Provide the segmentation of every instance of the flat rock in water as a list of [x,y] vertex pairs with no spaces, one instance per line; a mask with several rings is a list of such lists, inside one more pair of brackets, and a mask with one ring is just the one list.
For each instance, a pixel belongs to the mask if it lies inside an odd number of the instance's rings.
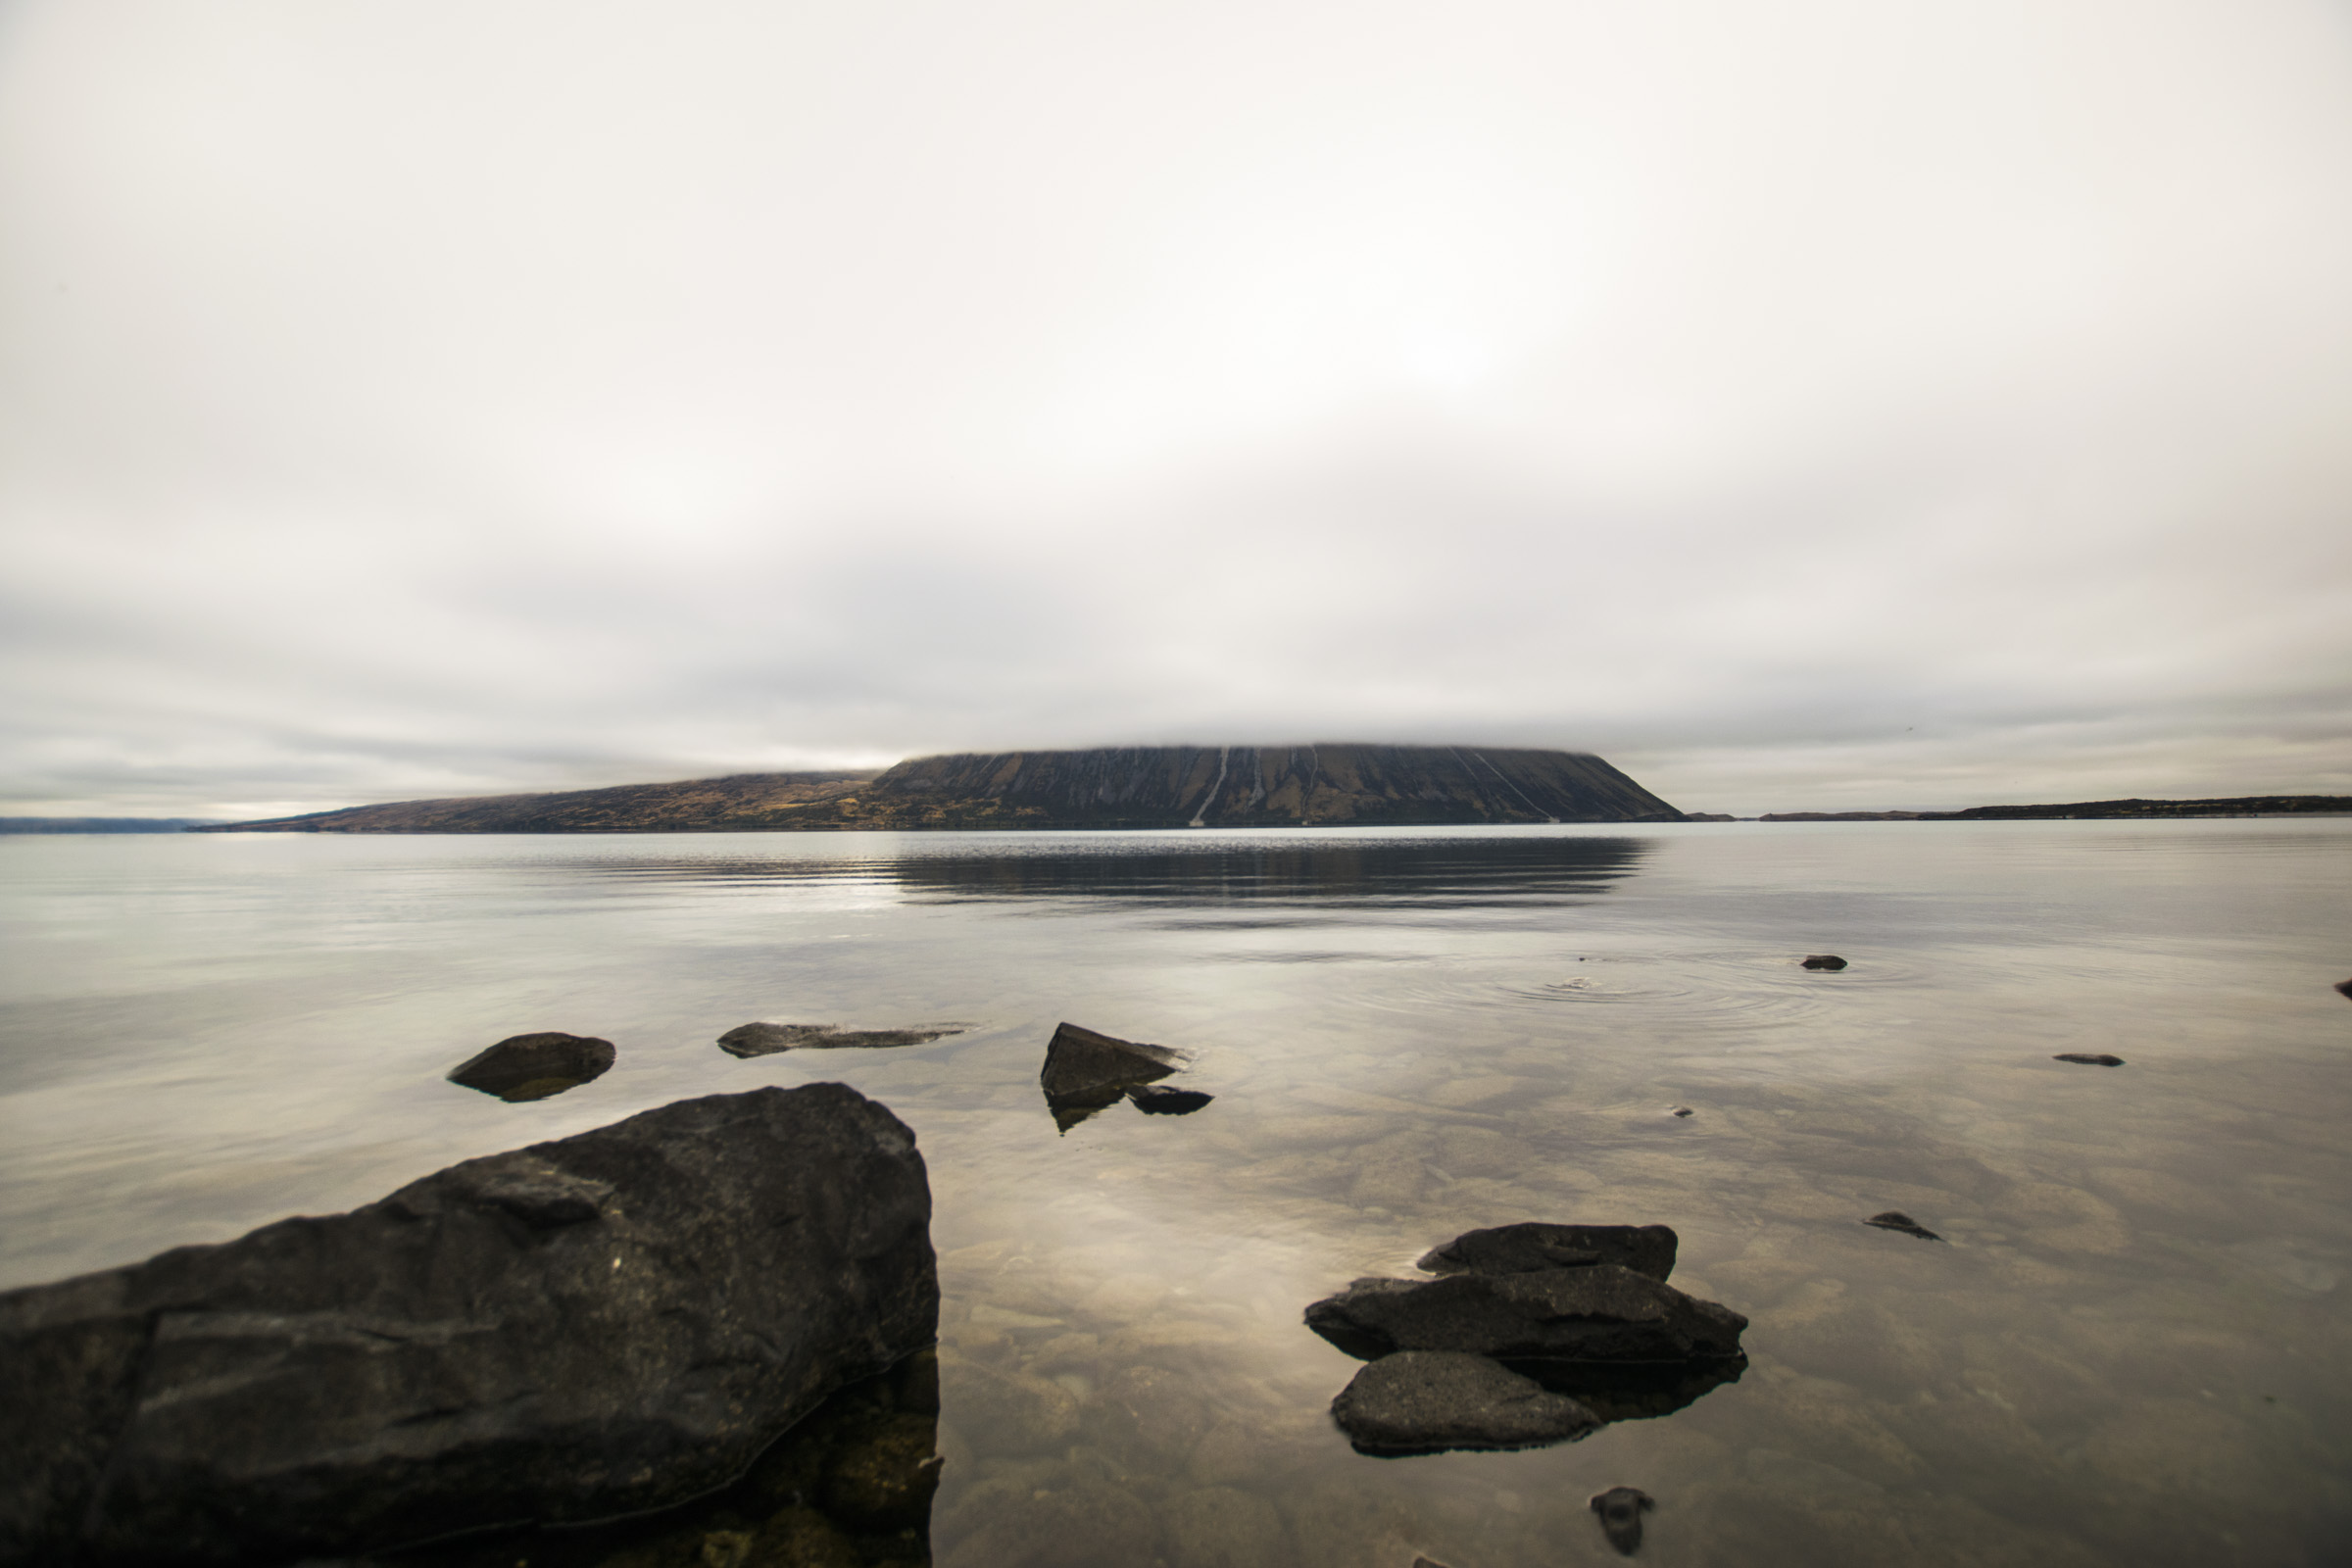
[[686,1100],[582,1135],[459,1164],[344,1215],[285,1220],[224,1245],[183,1248],[132,1266],[0,1295],[0,1562],[162,1568],[369,1554],[420,1538],[505,1524],[581,1522],[679,1503],[728,1482],[832,1389],[889,1366],[934,1339],[939,1303],[926,1171],[909,1131],[884,1107],[836,1083]]
[[1081,1100],[1098,1097],[1106,1103],[1131,1085],[1149,1083],[1179,1070],[1190,1060],[1186,1054],[1169,1048],[1125,1041],[1063,1021],[1052,1037],[1041,1072],[1041,1083],[1049,1100]]
[[1597,1517],[1609,1543],[1622,1555],[1632,1555],[1641,1544],[1642,1534],[1642,1514],[1654,1507],[1653,1499],[1637,1488],[1617,1486],[1590,1498],[1590,1506]]
[[1364,1366],[1332,1403],[1333,1418],[1359,1450],[1380,1453],[1423,1453],[1454,1448],[1521,1448],[1579,1439],[1601,1426],[1600,1420],[1573,1398],[1553,1393],[1481,1355],[1441,1351],[1406,1351],[1383,1357]]
[[1720,1305],[1690,1298],[1648,1275],[1608,1262],[1574,1267],[1505,1274],[1457,1274],[1429,1281],[1367,1278],[1306,1309],[1306,1324],[1346,1352],[1368,1359],[1405,1350],[1455,1350],[1504,1358],[1591,1361],[1677,1362],[1738,1355],[1746,1318]]
[[2072,1063],[2111,1067],[2125,1065],[2124,1058],[2108,1054],[2066,1053],[2055,1055],[2052,1059]]
[[508,1037],[449,1072],[446,1080],[514,1102],[545,1099],[598,1078],[614,1064],[616,1049],[606,1040],[558,1032],[541,1032]]
[[1582,1225],[1527,1222],[1465,1233],[1423,1255],[1416,1266],[1431,1273],[1511,1274],[1606,1263],[1619,1265],[1662,1282],[1671,1276],[1679,1239],[1669,1226]]
[[1886,1211],[1862,1222],[1874,1227],[1897,1232],[1930,1241],[1942,1241],[1939,1235],[1922,1226],[1901,1211]]
[[1138,1109],[1150,1114],[1178,1115],[1190,1114],[1209,1104],[1214,1097],[1202,1092],[1161,1087],[1136,1086],[1125,1090],[1126,1096]]
[[797,1049],[885,1049],[921,1044],[963,1032],[960,1026],[884,1030],[846,1030],[832,1024],[784,1024],[755,1021],[732,1029],[716,1039],[719,1047],[731,1054],[747,1058]]
[[1840,956],[1833,955],[1809,955],[1801,960],[1801,967],[1812,970],[1826,970],[1833,971],[1841,970],[1848,966],[1847,961]]

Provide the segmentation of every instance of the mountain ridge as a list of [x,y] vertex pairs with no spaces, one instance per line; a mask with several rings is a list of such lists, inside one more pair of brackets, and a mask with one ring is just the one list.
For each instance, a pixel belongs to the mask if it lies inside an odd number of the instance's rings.
[[756,774],[580,791],[387,803],[253,821],[206,825],[193,831],[476,833],[1057,829],[1200,826],[1394,825],[1685,820],[1684,814],[1595,755],[1547,750],[1312,743],[1286,747],[1188,746],[948,754],[910,759],[884,770]]

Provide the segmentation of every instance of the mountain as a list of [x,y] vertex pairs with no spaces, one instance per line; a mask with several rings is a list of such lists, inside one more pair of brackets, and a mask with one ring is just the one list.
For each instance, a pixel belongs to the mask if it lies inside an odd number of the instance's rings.
[[748,774],[719,779],[550,794],[397,803],[197,830],[465,833],[1045,828],[1150,828],[1182,826],[1414,825],[1564,821],[1680,821],[1682,813],[1595,756],[1552,751],[1325,744],[1289,747],[1156,747],[939,756],[910,760],[880,773]]

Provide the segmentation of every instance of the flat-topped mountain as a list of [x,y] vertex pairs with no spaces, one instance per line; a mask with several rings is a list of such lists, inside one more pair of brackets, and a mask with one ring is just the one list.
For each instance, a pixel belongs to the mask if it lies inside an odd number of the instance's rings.
[[649,832],[880,829],[1116,828],[1681,821],[1682,813],[1596,756],[1555,751],[1319,743],[1289,747],[1142,747],[951,755],[909,760],[879,773],[783,773],[559,793],[394,803],[199,830],[368,833]]

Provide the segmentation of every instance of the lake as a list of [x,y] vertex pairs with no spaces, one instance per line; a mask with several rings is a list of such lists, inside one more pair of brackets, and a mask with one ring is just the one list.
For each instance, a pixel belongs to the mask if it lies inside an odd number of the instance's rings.
[[[1503,1567],[1618,1562],[1586,1499],[1620,1483],[1654,1496],[1640,1559],[1656,1564],[2329,1564],[2352,1560],[2352,819],[2155,822],[1893,823],[1070,834],[519,837],[129,836],[0,839],[6,1026],[0,1053],[0,1287],[44,1281],[368,1200],[452,1160],[580,1131],[681,1097],[837,1078],[885,1102],[915,1129],[930,1169],[944,1296],[932,1551],[954,1568],[1094,1563]],[[1306,1304],[1472,1228],[1527,1219],[1672,1225],[1682,1239],[1674,1285],[1748,1315],[1746,1373],[1680,1409],[1543,1450],[1382,1458],[1355,1453],[1327,1412],[1357,1364],[1300,1325]],[[1216,1097],[1194,1115],[1148,1116],[1122,1104],[1060,1131],[1036,1079],[1059,1020],[1198,1053],[1179,1084]],[[504,1036],[546,1029],[606,1037],[620,1053],[606,1077],[552,1099],[510,1104],[443,1082],[449,1068]],[[963,1027],[927,1045],[732,1058],[714,1038],[755,1020]],[[1860,1223],[1891,1208],[1941,1234],[1932,1243]],[[2124,1056],[2117,1069],[2053,1061],[2067,1051]]]

